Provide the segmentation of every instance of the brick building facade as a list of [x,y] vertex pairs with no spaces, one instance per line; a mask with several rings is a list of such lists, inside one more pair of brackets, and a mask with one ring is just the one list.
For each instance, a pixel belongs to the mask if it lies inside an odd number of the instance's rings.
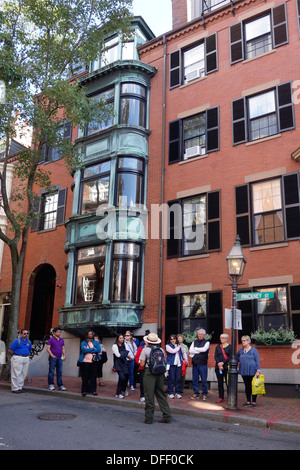
[[[282,325],[293,330],[300,338],[300,281],[298,265],[300,228],[299,195],[299,126],[300,114],[297,96],[299,69],[299,1],[206,2],[191,0],[173,0],[173,30],[141,47],[140,58],[159,69],[151,81],[153,90],[150,113],[150,165],[161,165],[162,199],[170,208],[179,207],[179,216],[170,215],[170,239],[163,242],[162,292],[163,336],[166,340],[169,334],[180,331],[191,332],[200,325],[213,335],[209,363],[213,367],[213,352],[220,333],[225,330],[224,310],[231,307],[231,288],[227,285],[226,258],[238,233],[247,262],[239,292],[273,291],[274,302],[253,300],[239,303],[242,314],[242,329],[238,335],[249,334],[259,328],[276,330]],[[267,382],[299,384],[299,361],[297,343],[292,346],[258,346]],[[199,244],[193,245],[191,235],[198,230],[202,238]],[[176,239],[176,231],[181,230],[182,239]]]
[[[65,226],[56,225],[55,230],[31,232],[24,268],[20,325],[30,328],[35,284],[40,272],[48,279],[48,299],[53,302],[52,326],[59,324],[64,328],[68,347],[72,354],[64,370],[71,375],[77,375],[76,362],[80,338],[87,328],[93,328],[102,336],[109,349],[117,330],[132,329],[137,336],[142,336],[146,328],[157,331],[165,343],[170,333],[191,332],[202,326],[212,335],[212,345],[209,357],[210,381],[215,381],[213,353],[221,332],[226,331],[224,310],[231,307],[231,291],[226,271],[226,258],[238,233],[247,262],[240,292],[273,291],[275,302],[252,300],[240,303],[243,328],[238,334],[249,334],[258,328],[293,328],[300,339],[300,287],[299,260],[300,254],[299,139],[300,113],[298,88],[300,53],[299,1],[227,1],[173,0],[173,30],[155,39],[143,21],[141,30],[144,39],[138,42],[139,61],[117,62],[82,74],[82,80],[92,95],[115,87],[114,104],[116,113],[114,124],[83,135],[73,129],[72,138],[82,149],[83,158],[89,167],[111,161],[111,170],[97,175],[104,180],[109,175],[109,202],[116,208],[116,194],[123,195],[116,176],[129,171],[143,178],[143,202],[148,212],[147,239],[134,238],[132,229],[128,242],[140,247],[140,294],[136,302],[113,298],[114,269],[126,256],[116,238],[106,244],[106,257],[99,257],[105,271],[102,288],[104,298],[90,306],[83,293],[78,297],[79,266],[88,265],[88,248],[96,246],[94,229],[99,220],[88,208],[91,201],[83,196],[85,185],[91,176],[79,172],[72,178],[67,175],[62,161],[48,162],[63,200]],[[298,344],[266,347],[260,346],[261,367],[269,383],[300,384]],[[123,98],[144,101],[142,90],[146,90],[147,108],[144,124],[122,122],[119,105]],[[140,162],[144,169],[121,166],[124,158]],[[127,83],[138,83],[140,91],[132,93],[121,87]],[[166,217],[163,224],[160,217],[163,206]]]

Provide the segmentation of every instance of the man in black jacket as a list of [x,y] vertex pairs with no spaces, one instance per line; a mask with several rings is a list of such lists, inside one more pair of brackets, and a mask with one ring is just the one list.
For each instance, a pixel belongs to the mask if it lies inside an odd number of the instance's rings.
[[192,399],[199,399],[199,376],[201,377],[202,389],[202,396],[203,400],[207,399],[208,390],[207,383],[207,379],[208,367],[207,369],[208,355],[210,346],[210,342],[205,339],[206,331],[203,329],[199,329],[197,333],[199,338],[193,342],[190,348],[189,354],[192,358],[192,363],[193,365],[192,372],[193,394]]

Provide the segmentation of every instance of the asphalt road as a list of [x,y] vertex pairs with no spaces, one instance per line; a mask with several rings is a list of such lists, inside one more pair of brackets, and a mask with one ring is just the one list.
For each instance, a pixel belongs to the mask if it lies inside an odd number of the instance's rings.
[[[14,395],[7,389],[0,389],[0,450],[106,450],[100,456],[102,464],[130,464],[139,469],[144,469],[142,454],[147,463],[158,464],[166,462],[160,460],[159,454],[173,455],[167,463],[174,464],[196,464],[200,462],[200,450],[300,450],[300,434],[281,432],[239,425],[223,423],[178,415],[174,416],[171,424],[163,424],[156,422],[162,416],[156,412],[154,423],[150,425],[143,424],[144,410],[105,405],[89,402],[33,393]],[[181,462],[177,458],[182,453]],[[143,454],[142,450],[152,451]],[[123,461],[129,458],[137,460]]]

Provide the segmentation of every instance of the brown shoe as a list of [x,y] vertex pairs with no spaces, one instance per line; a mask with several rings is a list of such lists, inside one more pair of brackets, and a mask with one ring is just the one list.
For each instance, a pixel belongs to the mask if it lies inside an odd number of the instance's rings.
[[158,420],[159,423],[170,423],[170,420],[162,419]]
[[145,420],[144,419],[144,423],[147,424],[151,424],[153,423]]

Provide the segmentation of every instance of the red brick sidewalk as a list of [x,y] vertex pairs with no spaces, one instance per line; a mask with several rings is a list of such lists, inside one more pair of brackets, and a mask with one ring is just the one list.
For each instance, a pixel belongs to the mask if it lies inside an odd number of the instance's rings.
[[[289,431],[300,432],[300,400],[296,398],[275,398],[266,396],[259,396],[257,400],[257,408],[243,408],[242,405],[245,401],[245,393],[238,392],[238,410],[228,410],[226,401],[220,405],[216,403],[218,397],[216,389],[209,391],[209,395],[207,401],[197,400],[191,400],[192,390],[185,389],[182,399],[167,399],[170,405],[174,414],[183,414],[239,424],[250,425],[264,427],[268,429],[277,429]],[[124,406],[132,406],[141,407],[144,405],[139,401],[140,395],[138,384],[136,391],[129,391],[129,396],[124,399],[119,399],[115,397],[116,389],[116,382],[106,382],[104,387],[97,386],[98,396],[82,398],[81,393],[81,379],[72,377],[64,377],[64,384],[67,388],[67,392],[48,392],[47,377],[34,377],[28,379],[25,384],[25,390],[35,389],[35,392],[57,394],[63,394],[69,397],[84,400],[91,399],[110,404],[112,403]]]

